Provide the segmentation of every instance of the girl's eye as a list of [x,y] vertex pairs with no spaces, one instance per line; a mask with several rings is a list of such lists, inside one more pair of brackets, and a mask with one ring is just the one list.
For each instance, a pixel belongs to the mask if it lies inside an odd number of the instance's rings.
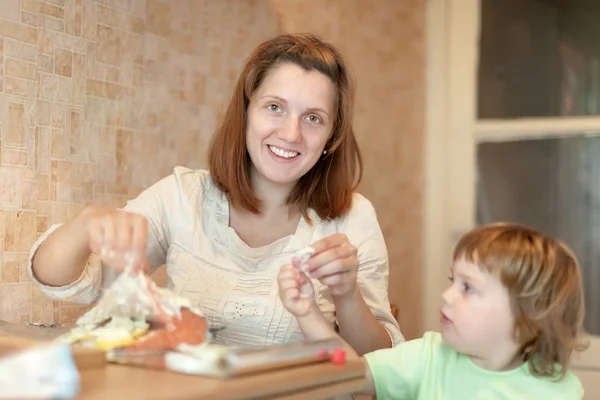
[[321,123],[321,119],[318,117],[314,115],[310,115],[312,116],[308,116],[308,120],[312,123]]
[[454,280],[453,276],[449,276],[448,278],[450,282],[454,282]]
[[463,285],[463,291],[467,293],[471,291],[472,288],[471,288],[469,284],[465,283]]
[[280,111],[280,107],[278,105],[274,104],[269,104],[268,107],[268,109],[274,112],[278,112]]

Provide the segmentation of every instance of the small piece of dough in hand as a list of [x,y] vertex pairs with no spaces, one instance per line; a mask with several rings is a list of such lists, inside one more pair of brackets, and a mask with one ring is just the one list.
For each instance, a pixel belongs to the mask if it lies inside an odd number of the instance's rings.
[[300,286],[300,296],[304,298],[309,298],[314,296],[314,291],[312,283],[310,277],[306,274],[307,266],[306,262],[315,254],[314,248],[310,247],[306,247],[306,248],[299,250],[293,259],[293,264],[304,277],[305,282]]

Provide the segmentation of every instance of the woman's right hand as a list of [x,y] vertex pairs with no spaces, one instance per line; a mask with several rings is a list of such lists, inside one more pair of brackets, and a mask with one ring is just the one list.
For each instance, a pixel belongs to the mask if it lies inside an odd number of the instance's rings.
[[142,215],[120,210],[89,206],[82,214],[87,233],[90,250],[101,258],[104,263],[122,271],[129,264],[133,264],[135,271],[140,269],[147,270],[146,253],[148,230],[148,223],[146,218]]

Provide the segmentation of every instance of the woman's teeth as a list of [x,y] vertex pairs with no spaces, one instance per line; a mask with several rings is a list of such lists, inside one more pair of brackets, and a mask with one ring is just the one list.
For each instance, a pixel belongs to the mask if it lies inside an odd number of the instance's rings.
[[281,157],[286,158],[292,158],[298,155],[300,153],[291,151],[286,151],[277,147],[273,146],[268,146],[271,152]]

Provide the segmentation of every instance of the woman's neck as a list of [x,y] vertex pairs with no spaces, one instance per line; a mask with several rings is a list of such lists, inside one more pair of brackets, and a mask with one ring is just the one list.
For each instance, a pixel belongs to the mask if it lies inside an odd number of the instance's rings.
[[280,185],[270,182],[262,177],[257,171],[253,169],[251,177],[252,181],[252,186],[254,193],[261,202],[262,206],[261,211],[263,215],[281,214],[281,213],[285,212],[289,214],[293,213],[290,207],[287,203],[290,194],[294,186],[294,183],[287,185]]

